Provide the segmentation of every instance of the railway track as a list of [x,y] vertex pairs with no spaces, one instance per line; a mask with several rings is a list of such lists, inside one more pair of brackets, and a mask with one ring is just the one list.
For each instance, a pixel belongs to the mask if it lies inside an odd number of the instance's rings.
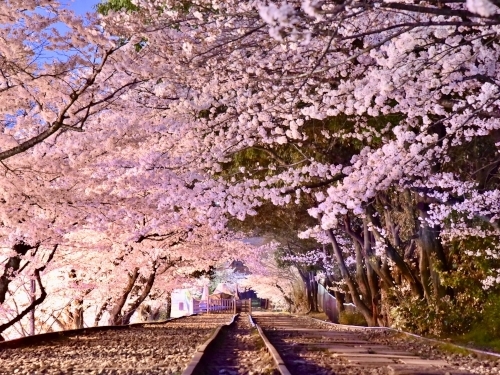
[[365,375],[369,374],[406,375],[464,375],[472,373],[462,369],[445,360],[422,355],[391,344],[391,332],[358,331],[348,330],[321,323],[305,317],[271,314],[260,314],[253,316],[256,323],[261,326],[266,336],[279,353],[286,367],[292,375],[306,374],[317,375]]
[[0,343],[0,374],[28,374],[32,375],[43,374],[58,375],[75,374],[98,375],[167,374],[179,374],[188,364],[197,348],[205,342],[215,328],[230,321],[233,314],[215,314],[211,315],[192,316],[159,324],[139,324],[121,327],[101,327],[41,335]]
[[193,369],[185,371],[182,375],[229,375],[252,374],[279,375],[272,357],[267,350],[256,328],[251,325],[247,314],[242,313],[237,316],[232,324],[221,330],[219,334],[209,346]]
[[255,313],[252,318],[258,325],[257,329],[247,314],[213,314],[187,317],[162,323],[148,323],[119,327],[102,327],[48,334],[0,343],[0,374],[101,374],[234,375],[414,375],[441,375],[500,374],[500,363],[478,362],[474,368],[462,366],[465,361],[455,361],[453,357],[440,355],[434,347],[420,343],[410,344],[396,333],[383,330],[378,331],[340,327],[304,317],[278,314]]

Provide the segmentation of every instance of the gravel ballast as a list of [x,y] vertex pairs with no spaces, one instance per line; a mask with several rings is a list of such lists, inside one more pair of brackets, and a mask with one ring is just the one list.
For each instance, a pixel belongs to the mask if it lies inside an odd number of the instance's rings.
[[356,329],[346,328],[300,316],[260,314],[255,314],[254,319],[264,330],[270,341],[281,354],[286,365],[292,374],[331,375],[362,375],[369,374],[378,375],[454,375],[477,374],[500,374],[498,361],[489,359],[481,359],[449,353],[439,350],[438,344],[434,344],[393,331]]
[[216,327],[231,321],[232,315],[220,314],[187,317],[162,324],[154,324],[134,325],[124,329],[98,331],[93,333],[91,329],[86,334],[67,337],[63,335],[59,338],[24,347],[3,349],[0,344],[0,374],[153,374],[175,374],[181,372],[190,360],[194,351],[207,339]]
[[219,336],[207,350],[204,355],[200,365],[193,375],[255,375],[259,374],[274,375],[280,375],[275,367],[275,363],[266,348],[256,329],[251,326],[248,318],[248,314],[242,313],[236,318],[234,323],[222,331]]
[[[306,317],[275,314],[254,314],[254,320],[262,327],[268,338],[282,357],[287,367],[293,375],[431,375],[500,374],[500,361],[492,357],[480,357],[444,351],[439,344],[388,330],[371,330],[335,325]],[[126,327],[63,333],[58,337],[39,336],[45,341],[9,349],[13,342],[0,344],[0,374],[180,374],[187,365],[197,348],[207,340],[219,325],[230,323],[232,314],[194,316],[159,324],[145,324]],[[226,347],[207,362],[211,365],[209,373],[221,375],[251,375],[276,373],[269,355],[245,315],[237,320],[233,330],[227,330]]]

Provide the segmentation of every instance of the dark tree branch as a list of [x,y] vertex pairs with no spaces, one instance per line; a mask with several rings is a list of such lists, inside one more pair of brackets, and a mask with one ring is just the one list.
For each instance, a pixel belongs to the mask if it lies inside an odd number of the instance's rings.
[[458,10],[447,8],[438,8],[430,7],[399,3],[394,3],[381,3],[381,8],[400,10],[403,10],[416,13],[432,14],[448,16],[456,16],[464,18],[486,18],[471,12],[467,10]]
[[0,279],[0,304],[4,303],[10,282],[12,281],[12,273],[20,271],[21,257],[27,254],[28,251],[35,247],[28,245],[24,243],[14,244],[13,249],[16,253],[16,255],[8,258],[6,263],[4,267],[4,271]]
[[283,194],[287,194],[292,193],[299,189],[305,188],[306,189],[313,189],[327,186],[344,178],[345,176],[344,174],[340,173],[332,178],[322,181],[314,183],[307,184],[299,186],[286,189],[281,193]]
[[34,274],[40,289],[41,293],[39,297],[32,301],[32,303],[25,309],[14,318],[8,322],[0,325],[0,333],[4,332],[7,329],[21,320],[31,311],[43,302],[47,296],[47,294],[43,284],[41,280],[41,273],[45,270],[47,265],[51,262],[58,247],[58,245],[55,245],[48,258],[46,262],[42,267],[35,269]]

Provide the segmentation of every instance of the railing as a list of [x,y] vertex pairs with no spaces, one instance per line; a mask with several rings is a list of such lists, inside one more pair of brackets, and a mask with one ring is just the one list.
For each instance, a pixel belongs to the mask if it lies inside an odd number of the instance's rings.
[[210,300],[209,298],[208,303],[208,312],[211,313],[222,313],[233,312],[234,310],[234,300],[232,299],[216,299]]
[[193,312],[197,314],[210,313],[231,313],[235,311],[235,300],[231,299],[208,299],[210,300],[199,301],[195,300],[193,304]]
[[194,299],[193,300],[193,312],[194,314],[198,314],[202,313],[200,311],[200,303],[201,301]]
[[236,313],[243,312],[250,313],[254,310],[262,310],[262,299],[245,299],[241,300],[229,299],[210,299],[208,300],[193,300],[193,313],[197,314],[212,313]]
[[244,299],[242,300],[237,300],[236,303],[235,312],[245,312],[250,314],[252,312],[252,308],[251,299]]

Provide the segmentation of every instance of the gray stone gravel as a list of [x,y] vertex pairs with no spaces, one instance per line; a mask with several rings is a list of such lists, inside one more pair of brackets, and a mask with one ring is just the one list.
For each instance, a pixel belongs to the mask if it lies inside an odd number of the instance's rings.
[[[426,340],[389,330],[367,330],[352,328],[346,328],[331,324],[314,321],[317,326],[326,329],[336,331],[353,331],[362,336],[370,342],[388,346],[400,350],[404,350],[426,359],[446,361],[450,367],[458,371],[462,371],[475,374],[493,375],[500,374],[500,358],[480,356],[473,354],[468,355],[456,353],[451,353],[442,349],[439,344]],[[306,316],[300,318],[310,320]]]
[[159,325],[151,324],[130,327],[129,329],[100,331],[79,336],[62,338],[20,348],[0,350],[0,374],[54,374],[121,374],[125,375],[140,374],[178,374],[185,368],[196,348],[206,340],[217,326],[229,322],[233,315],[217,315],[189,317]]
[[500,374],[498,360],[480,359],[443,352],[434,344],[387,330],[379,331],[355,330],[313,320],[307,317],[285,315],[255,314],[255,321],[263,327],[269,339],[280,353],[292,375],[306,374],[317,375],[432,375]]
[[[233,315],[221,315],[191,317],[159,325],[149,324],[121,330],[100,331],[78,336],[60,338],[29,346],[13,349],[0,349],[0,374],[143,374],[180,374],[190,360],[196,348],[206,340],[217,326],[229,322]],[[440,350],[437,344],[389,331],[374,331],[358,330],[351,335],[348,331],[352,330],[302,317],[294,317],[293,329],[289,331],[276,320],[277,349],[282,353],[292,374],[323,375],[399,375],[422,374],[428,375],[483,374],[500,374],[500,360],[492,358],[478,358],[467,355],[454,354]],[[368,342],[375,347],[410,353],[426,361],[436,364],[434,372],[424,371],[407,371],[413,367],[402,363],[396,359],[393,364],[364,362],[356,363],[356,354],[345,355],[347,349],[342,349],[344,339],[346,348],[359,340],[361,346]],[[240,369],[219,369],[219,375],[248,374],[253,375],[264,374],[270,370],[268,352],[256,344],[254,335],[242,332],[250,328],[245,324],[237,334],[238,343],[237,359],[241,364]],[[273,328],[267,326],[270,340],[273,335]],[[332,348],[332,341],[340,348],[340,355],[336,348]],[[258,356],[265,356],[265,361],[259,361]]]
[[236,320],[233,327],[228,327],[215,342],[212,349],[206,352],[206,357],[200,364],[202,369],[196,374],[211,375],[255,375],[259,374],[274,375],[279,375],[273,359],[264,344],[257,330],[251,326],[248,318],[248,314],[242,313]]

